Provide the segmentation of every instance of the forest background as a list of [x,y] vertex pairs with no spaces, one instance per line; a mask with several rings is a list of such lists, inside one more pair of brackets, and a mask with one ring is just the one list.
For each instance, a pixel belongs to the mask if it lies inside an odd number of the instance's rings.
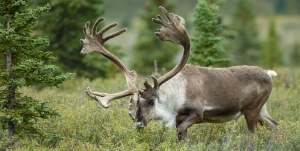
[[[127,27],[127,32],[110,40],[106,46],[108,50],[114,54],[131,70],[136,70],[139,76],[138,83],[140,88],[145,77],[153,74],[160,76],[174,67],[181,56],[182,52],[181,48],[176,44],[160,41],[154,33],[158,27],[150,20],[158,14],[162,14],[158,8],[159,4],[165,7],[171,12],[182,16],[186,21],[186,28],[191,38],[197,38],[199,34],[196,28],[195,17],[195,8],[198,2],[197,0],[93,0],[86,1],[78,0],[32,0],[32,9],[49,3],[51,8],[49,12],[40,16],[38,22],[34,27],[33,36],[38,37],[48,36],[50,40],[50,46],[43,48],[42,51],[50,51],[57,60],[50,62],[61,68],[55,71],[56,76],[62,73],[75,73],[73,81],[67,81],[58,88],[49,89],[39,85],[27,88],[25,87],[18,90],[20,92],[43,102],[48,100],[50,107],[62,114],[59,117],[39,120],[35,126],[42,130],[57,133],[45,139],[33,139],[30,135],[17,142],[14,149],[30,149],[46,150],[50,148],[59,150],[70,149],[127,149],[131,148],[150,149],[164,149],[172,147],[186,149],[202,147],[208,149],[243,149],[247,148],[253,150],[258,149],[273,150],[277,148],[298,150],[300,146],[296,144],[300,139],[299,131],[299,109],[300,49],[300,0],[205,0],[210,4],[215,3],[220,8],[218,22],[222,29],[214,34],[222,37],[222,46],[225,52],[217,57],[226,59],[218,64],[207,65],[199,63],[200,66],[221,67],[228,67],[238,65],[253,65],[276,71],[279,75],[273,78],[275,88],[269,101],[270,113],[281,125],[281,129],[277,131],[269,131],[265,129],[252,136],[248,135],[245,120],[240,120],[235,131],[230,132],[230,123],[218,124],[201,124],[191,128],[190,143],[180,143],[176,141],[176,135],[174,131],[167,131],[154,124],[150,124],[143,134],[133,130],[131,120],[127,117],[128,105],[128,98],[115,101],[112,108],[102,109],[99,104],[86,97],[84,90],[89,85],[94,91],[119,92],[126,88],[125,80],[116,66],[107,59],[99,54],[79,55],[82,48],[79,40],[85,38],[81,30],[88,20],[92,24],[100,17],[107,19],[99,25],[103,27],[114,22],[119,22],[118,26],[112,29],[108,33],[114,32]],[[0,140],[5,140],[5,129],[0,134]],[[2,15],[0,17],[0,23],[4,25]],[[192,39],[192,46],[196,45]],[[192,52],[196,49],[192,47]]]
[[[109,41],[110,51],[118,57],[128,66],[130,70],[136,70],[139,75],[150,75],[154,70],[154,60],[156,60],[158,70],[163,68],[167,71],[174,67],[182,52],[180,47],[175,44],[166,44],[159,41],[157,37],[153,34],[158,26],[152,23],[151,19],[160,12],[152,3],[157,3],[163,5],[175,14],[179,14],[186,19],[186,27],[190,37],[195,37],[197,34],[193,20],[195,19],[193,15],[197,0],[189,0],[182,2],[178,0],[155,0],[152,2],[148,0],[139,1],[135,0],[108,0],[110,1],[95,0],[87,2],[74,1],[70,2],[66,0],[50,0],[51,10],[40,18],[38,23],[34,31],[34,35],[39,36],[49,36],[50,40],[50,47],[45,47],[44,50],[52,51],[57,60],[55,64],[59,66],[61,70],[56,72],[72,72],[76,73],[76,77],[85,76],[92,79],[99,77],[110,77],[120,72],[117,68],[105,58],[98,54],[82,56],[79,53],[82,47],[78,40],[83,38],[82,28],[86,21],[93,23],[97,18],[102,17],[106,18],[105,25],[114,22],[119,22],[118,26],[110,31],[113,32],[123,28],[128,28],[127,32]],[[267,0],[263,1],[255,0],[246,6],[238,5],[238,0],[210,0],[209,3],[215,3],[220,6],[220,22],[222,29],[219,34],[224,37],[222,45],[226,53],[221,56],[232,60],[228,62],[214,65],[218,67],[226,67],[236,65],[254,65],[269,69],[284,67],[300,66],[299,56],[300,10],[300,2],[296,0]],[[273,49],[279,49],[280,59],[274,60],[275,66],[267,62],[264,53],[271,55],[278,52]],[[37,1],[33,0],[32,7],[43,6],[50,1],[44,0]],[[249,26],[248,33],[243,33],[240,28],[243,26]],[[277,45],[270,51],[266,50],[267,45]],[[275,43],[267,44],[272,37],[276,39]],[[270,35],[270,26],[274,26],[273,34],[274,35]],[[241,22],[246,25],[237,25]],[[284,82],[291,84],[288,80]]]

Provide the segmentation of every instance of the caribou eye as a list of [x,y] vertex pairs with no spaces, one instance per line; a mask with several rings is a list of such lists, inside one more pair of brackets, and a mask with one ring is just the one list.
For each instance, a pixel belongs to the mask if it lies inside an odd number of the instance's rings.
[[154,100],[152,98],[149,103],[149,106],[151,106],[151,108],[154,104]]

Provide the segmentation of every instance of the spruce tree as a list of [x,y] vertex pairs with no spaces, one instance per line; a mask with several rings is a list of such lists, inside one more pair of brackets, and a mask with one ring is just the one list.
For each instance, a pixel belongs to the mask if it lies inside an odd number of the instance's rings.
[[293,66],[300,66],[300,47],[298,42],[296,42],[292,51],[290,55],[290,59],[292,67]]
[[[58,58],[58,66],[64,71],[72,71],[77,72],[77,76],[84,76],[90,78],[95,78],[100,76],[105,77],[109,75],[113,75],[112,71],[116,72],[118,69],[113,63],[104,57],[100,54],[87,55],[83,56],[80,53],[82,46],[79,40],[84,37],[82,29],[86,22],[88,20],[92,22],[100,17],[103,17],[104,13],[103,0],[90,0],[86,1],[82,0],[39,0],[35,2],[38,5],[44,5],[49,2],[51,6],[49,13],[45,14],[39,21],[35,29],[40,36],[46,35],[50,37],[50,46],[43,49],[45,51],[53,51],[53,55]],[[119,47],[110,45],[106,46],[113,54],[120,58],[122,55],[119,51]],[[107,70],[111,67],[113,67],[113,70]],[[100,29],[102,25],[100,25],[99,28]]]
[[189,63],[196,65],[208,67],[225,61],[228,61],[230,59],[222,59],[221,60],[220,55],[225,52],[222,46],[222,42],[223,38],[224,37],[218,36],[222,28],[219,22],[220,17],[218,13],[219,12],[219,8],[217,5],[213,4],[209,4],[204,0],[199,0],[198,3],[195,8],[194,20],[193,22],[195,26],[196,36],[196,37],[191,39],[192,43],[192,49],[189,61]]
[[[40,15],[47,12],[51,8],[48,4],[42,7],[38,7],[35,9],[30,8],[30,0],[2,0],[0,3],[0,14],[4,20],[4,24],[0,22],[0,49],[1,59],[0,88],[0,125],[3,130],[8,130],[8,138],[12,141],[13,135],[22,136],[28,135],[33,136],[38,135],[45,136],[45,133],[36,128],[36,123],[39,118],[48,118],[59,114],[54,110],[46,106],[47,102],[42,102],[32,97],[22,95],[18,88],[25,86],[31,86],[38,83],[50,86],[57,86],[67,79],[71,79],[73,74],[60,75],[54,76],[53,71],[58,68],[48,63],[56,58],[52,57],[52,52],[45,52],[38,50],[41,48],[49,45],[49,39],[40,37],[36,38],[32,38],[32,28],[37,22]],[[10,146],[14,143],[11,143],[7,146]]]
[[238,0],[237,2],[236,9],[233,15],[232,26],[236,33],[235,39],[233,40],[231,46],[232,44],[233,62],[232,60],[233,65],[258,65],[260,62],[260,45],[258,40],[258,36],[256,28],[255,19],[255,15],[254,13],[255,11],[251,0]]
[[158,8],[159,6],[163,6],[170,12],[172,12],[173,5],[172,5],[165,0],[151,0],[150,2],[144,5],[144,10],[140,13],[139,18],[140,16],[141,21],[144,25],[139,31],[136,41],[134,45],[134,49],[132,55],[131,63],[132,69],[136,70],[140,74],[148,74],[154,71],[154,60],[157,60],[157,68],[164,68],[168,71],[173,68],[176,64],[175,60],[175,56],[177,55],[179,49],[178,45],[170,42],[163,42],[156,37],[153,33],[160,27],[156,24],[152,22],[152,18],[155,18],[156,14],[161,14],[161,12]]
[[272,69],[276,66],[278,66],[282,64],[282,52],[279,47],[278,45],[279,41],[278,36],[276,33],[276,28],[274,18],[271,18],[270,20],[268,34],[267,40],[263,45],[262,63],[262,66],[268,68]]

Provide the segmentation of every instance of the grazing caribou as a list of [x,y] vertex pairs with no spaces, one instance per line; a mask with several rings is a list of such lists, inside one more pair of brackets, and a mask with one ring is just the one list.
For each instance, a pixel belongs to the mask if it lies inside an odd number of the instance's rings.
[[227,68],[217,68],[199,67],[187,64],[190,53],[191,44],[185,26],[185,20],[181,17],[168,12],[165,8],[159,7],[169,21],[167,23],[161,16],[157,15],[158,19],[152,19],[154,23],[160,24],[162,28],[155,33],[161,41],[170,41],[182,45],[184,49],[182,57],[178,64],[169,72],[158,79],[151,75],[154,84],[150,85],[147,80],[144,83],[145,89],[138,89],[135,84],[137,74],[133,71],[129,71],[123,63],[116,57],[105,49],[104,43],[108,40],[123,33],[127,29],[123,29],[107,36],[103,37],[104,32],[117,25],[117,23],[111,24],[97,32],[97,27],[104,18],[99,18],[95,23],[92,29],[92,33],[90,36],[89,21],[85,24],[83,31],[85,35],[85,40],[80,40],[83,45],[82,54],[88,54],[92,52],[98,52],[116,64],[125,76],[127,83],[129,89],[119,93],[111,94],[95,92],[91,91],[88,86],[86,94],[101,104],[104,108],[108,108],[112,100],[121,98],[126,96],[133,95],[129,102],[130,115],[133,120],[137,120],[135,126],[139,128],[145,127],[152,119],[160,123],[165,120],[168,122],[166,126],[171,127],[177,127],[178,139],[185,139],[187,136],[187,128],[197,123],[202,123],[206,122],[213,123],[220,123],[238,119],[242,115],[244,115],[250,132],[255,132],[258,122],[263,123],[271,129],[279,124],[271,118],[266,109],[266,102],[270,97],[272,89],[272,81],[271,76],[276,76],[276,72],[269,70],[264,70],[255,66],[238,66]]

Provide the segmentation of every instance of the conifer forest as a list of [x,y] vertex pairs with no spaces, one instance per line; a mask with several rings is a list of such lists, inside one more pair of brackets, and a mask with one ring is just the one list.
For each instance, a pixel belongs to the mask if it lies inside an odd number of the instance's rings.
[[[300,151],[300,0],[294,0],[120,0],[0,0],[0,150],[124,150],[264,150],[268,151],[285,150]],[[203,86],[199,92],[195,92],[198,84]],[[209,102],[218,101],[214,106],[208,106]],[[238,112],[235,106],[241,106]],[[186,126],[186,131],[179,129]],[[194,116],[200,117],[196,122]],[[211,100],[205,98],[216,98]]]

